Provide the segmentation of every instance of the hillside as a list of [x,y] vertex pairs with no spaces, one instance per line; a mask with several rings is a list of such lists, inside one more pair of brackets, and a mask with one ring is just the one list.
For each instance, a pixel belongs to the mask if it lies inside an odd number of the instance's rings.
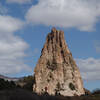
[[17,78],[13,77],[13,78],[2,75],[0,75],[0,78],[5,80],[12,81],[17,81],[21,78]]

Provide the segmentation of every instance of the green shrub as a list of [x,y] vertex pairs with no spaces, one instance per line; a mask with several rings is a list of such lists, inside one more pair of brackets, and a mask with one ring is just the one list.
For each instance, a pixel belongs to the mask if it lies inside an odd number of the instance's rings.
[[93,90],[92,94],[100,94],[100,89],[96,89],[94,90]]
[[75,90],[75,86],[71,83],[69,83],[69,87],[71,90]]
[[16,84],[12,81],[4,80],[5,79],[0,79],[0,90],[9,89],[16,88]]

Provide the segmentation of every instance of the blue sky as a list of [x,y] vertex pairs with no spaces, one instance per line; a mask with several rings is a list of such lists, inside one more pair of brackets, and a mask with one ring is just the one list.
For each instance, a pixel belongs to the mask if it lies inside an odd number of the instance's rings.
[[40,55],[41,51],[42,48],[45,42],[45,39],[47,35],[51,30],[52,27],[55,27],[60,30],[64,30],[65,35],[65,39],[72,54],[77,64],[80,69],[81,74],[84,81],[84,86],[90,90],[92,90],[96,88],[100,88],[100,35],[100,1],[98,0],[69,0],[37,0],[0,0],[0,57],[0,74],[1,74],[13,77],[19,77],[23,76],[32,75],[33,73],[34,67],[35,67]]

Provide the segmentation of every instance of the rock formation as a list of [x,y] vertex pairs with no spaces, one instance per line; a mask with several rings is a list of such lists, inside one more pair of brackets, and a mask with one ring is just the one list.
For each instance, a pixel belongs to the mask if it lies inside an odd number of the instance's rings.
[[34,91],[39,94],[45,93],[46,92],[51,95],[54,95],[59,94],[65,96],[71,96],[80,95],[84,94],[83,84],[79,70],[74,60],[73,59],[72,55],[68,48],[68,47],[64,38],[64,32],[62,31],[56,30],[54,27],[51,31],[51,33],[49,33],[47,37],[46,42],[42,50],[40,58],[36,66],[34,72],[36,73],[34,74],[35,80],[35,84],[33,86],[33,91]]

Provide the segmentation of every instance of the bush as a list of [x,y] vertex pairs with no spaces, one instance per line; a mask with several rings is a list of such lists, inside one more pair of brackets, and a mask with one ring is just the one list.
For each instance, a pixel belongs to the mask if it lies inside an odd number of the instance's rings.
[[3,79],[0,79],[0,90],[9,89],[16,88],[16,84],[12,81],[7,81]]
[[35,80],[33,76],[28,76],[26,77],[22,78],[24,79],[18,80],[20,81],[16,83],[19,85],[21,84],[19,83],[23,83],[23,86],[21,86],[22,88],[30,91],[33,91],[33,85],[35,82]]
[[75,90],[75,86],[71,83],[69,83],[69,87],[71,90]]
[[94,90],[93,90],[92,94],[100,94],[100,89],[96,89]]

